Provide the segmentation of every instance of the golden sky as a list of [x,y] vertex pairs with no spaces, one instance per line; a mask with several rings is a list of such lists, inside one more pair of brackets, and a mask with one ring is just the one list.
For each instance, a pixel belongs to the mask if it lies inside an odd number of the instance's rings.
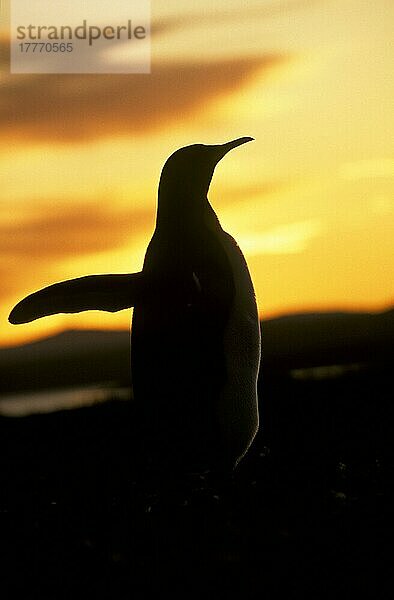
[[198,0],[152,0],[152,73],[143,75],[10,75],[6,2],[1,30],[0,81],[0,345],[13,345],[66,328],[93,327],[128,328],[131,311],[110,314],[94,312],[55,316],[17,327],[9,325],[6,318],[13,305],[26,294],[56,281],[92,273],[131,272],[141,269],[145,249],[154,227],[158,177],[165,159],[178,147],[194,143],[220,143],[242,136],[253,136],[256,140],[231,152],[217,167],[208,196],[224,228],[235,237],[247,258],[255,285],[260,313],[264,318],[292,311],[339,309],[380,310],[393,302],[394,198],[394,151],[393,132],[394,60],[393,45],[394,3],[390,0]]

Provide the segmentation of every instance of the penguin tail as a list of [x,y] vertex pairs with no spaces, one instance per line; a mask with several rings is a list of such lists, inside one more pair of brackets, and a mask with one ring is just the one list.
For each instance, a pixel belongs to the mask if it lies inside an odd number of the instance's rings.
[[93,275],[65,281],[51,285],[29,295],[19,302],[12,310],[9,316],[9,322],[13,324],[27,323],[42,317],[60,313],[75,313],[88,310],[98,310],[114,312],[131,307],[142,301],[144,293],[144,279],[143,272],[132,274],[112,275]]

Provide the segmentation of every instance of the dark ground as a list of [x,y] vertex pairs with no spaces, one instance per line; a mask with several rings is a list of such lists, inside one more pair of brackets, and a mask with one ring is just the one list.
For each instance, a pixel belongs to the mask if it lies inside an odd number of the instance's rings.
[[157,488],[146,473],[137,473],[130,451],[130,425],[133,421],[131,402],[111,403],[93,408],[18,419],[1,419],[1,511],[4,578],[22,598],[142,598],[167,591],[185,597],[236,597],[270,597],[314,594],[316,598],[331,598],[341,593],[367,593],[371,597],[384,597],[384,585],[390,585],[393,551],[393,531],[390,526],[394,495],[390,485],[393,466],[392,440],[393,410],[389,388],[391,373],[377,370],[333,380],[299,382],[292,380],[267,381],[264,390],[263,428],[249,453],[232,477],[224,478],[190,476],[190,480]]
[[362,594],[374,599],[392,597],[393,531],[392,525],[393,499],[392,479],[394,463],[392,442],[394,418],[391,356],[378,357],[333,377],[331,373],[303,372],[291,376],[289,371],[264,367],[260,384],[262,427],[250,451],[232,476],[192,475],[182,481],[156,481],[145,471],[139,472],[133,453],[133,442],[139,434],[131,402],[115,402],[84,409],[16,419],[0,417],[0,493],[2,598],[44,599],[105,598],[116,600],[165,596],[188,598],[332,598]]

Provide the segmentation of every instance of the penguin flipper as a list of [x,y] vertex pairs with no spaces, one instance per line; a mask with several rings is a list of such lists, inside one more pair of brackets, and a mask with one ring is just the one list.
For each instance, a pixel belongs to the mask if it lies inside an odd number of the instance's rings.
[[19,302],[12,310],[9,316],[9,322],[13,324],[27,323],[42,317],[60,313],[75,313],[88,310],[99,310],[113,312],[132,307],[143,299],[144,277],[142,272],[132,274],[112,275],[92,275],[69,280],[51,285],[29,295]]

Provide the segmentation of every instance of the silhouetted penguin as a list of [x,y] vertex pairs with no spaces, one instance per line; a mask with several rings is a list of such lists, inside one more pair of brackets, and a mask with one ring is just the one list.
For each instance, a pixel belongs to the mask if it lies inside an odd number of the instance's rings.
[[260,328],[253,286],[245,259],[234,239],[221,228],[217,217],[206,197],[215,167],[228,151],[254,138],[244,137],[221,145],[193,145],[179,149],[169,157],[162,170],[159,186],[156,228],[147,249],[142,272],[129,275],[95,275],[58,283],[28,296],[13,309],[9,318],[11,323],[25,323],[40,317],[60,312],[69,313],[92,309],[115,311],[134,306],[131,336],[132,380],[146,452],[159,468],[178,468],[192,471],[233,468],[247,451],[258,429],[257,382],[260,357]]

